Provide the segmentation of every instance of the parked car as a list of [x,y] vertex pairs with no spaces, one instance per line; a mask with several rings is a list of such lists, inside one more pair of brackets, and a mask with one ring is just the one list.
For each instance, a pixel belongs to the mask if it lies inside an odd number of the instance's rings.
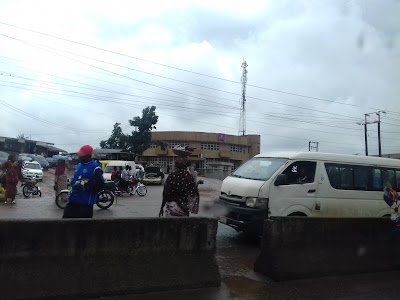
[[30,154],[29,157],[31,157],[33,160],[38,162],[43,170],[48,170],[49,168],[49,164],[45,158],[43,156],[34,154]]
[[33,161],[33,159],[29,156],[21,155],[21,153],[18,157],[18,161],[22,162],[27,161]]
[[146,184],[158,184],[162,185],[163,183],[164,178],[164,174],[159,167],[156,167],[152,166],[150,167],[146,167],[144,176],[143,181]]
[[136,164],[135,166],[136,170],[136,173],[140,171],[138,170],[142,170],[142,171],[144,175],[145,170],[143,166],[141,165]]
[[30,161],[32,162],[26,161],[25,160],[22,164],[21,174],[23,179],[31,179],[34,177],[38,180],[43,180],[43,173],[41,165],[36,161]]
[[49,164],[49,167],[52,168],[57,166],[57,160],[51,157],[47,157],[46,159]]
[[2,164],[6,162],[8,158],[9,154],[6,152],[0,151],[0,163]]

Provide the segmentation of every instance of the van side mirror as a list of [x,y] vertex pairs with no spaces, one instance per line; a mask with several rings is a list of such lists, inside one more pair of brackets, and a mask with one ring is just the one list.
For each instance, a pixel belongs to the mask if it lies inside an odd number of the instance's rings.
[[285,174],[279,174],[276,179],[274,185],[277,186],[286,185],[288,184],[287,179],[287,175]]

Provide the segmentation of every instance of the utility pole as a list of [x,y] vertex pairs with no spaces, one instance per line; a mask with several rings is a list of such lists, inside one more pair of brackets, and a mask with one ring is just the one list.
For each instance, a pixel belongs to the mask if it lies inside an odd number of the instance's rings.
[[241,102],[240,114],[239,135],[245,136],[246,134],[246,116],[245,112],[246,96],[247,73],[248,72],[246,68],[248,66],[246,61],[243,61],[242,66],[241,64],[242,70],[242,75],[241,79],[242,85],[242,94],[240,104]]
[[378,111],[379,112],[376,112],[377,117],[378,115],[378,122],[377,120],[378,126],[378,141],[379,153],[379,157],[383,156],[382,155],[381,142],[381,113],[386,114],[386,112],[382,111]]
[[368,156],[368,142],[367,127],[367,116],[370,116],[367,114],[365,114],[364,125],[365,141],[365,155]]
[[[383,156],[382,155],[381,144],[381,132],[380,128],[381,118],[381,113],[385,113],[383,114],[387,113],[383,111],[377,111],[377,112],[366,114],[364,114],[364,122],[362,123],[356,123],[359,125],[364,125],[365,145],[365,155],[368,156],[368,143],[367,126],[368,124],[372,124],[377,123],[378,125],[378,141],[379,151],[378,149],[379,157]],[[366,119],[372,115],[372,114],[376,114],[378,116],[378,120],[373,121],[369,121]]]
[[314,151],[314,152],[318,152],[318,148],[319,142],[309,141],[309,152]]

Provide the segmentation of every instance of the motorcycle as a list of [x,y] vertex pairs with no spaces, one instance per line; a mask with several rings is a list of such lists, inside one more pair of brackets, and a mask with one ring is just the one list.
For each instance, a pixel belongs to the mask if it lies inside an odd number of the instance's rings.
[[37,184],[37,181],[35,176],[31,178],[33,179],[27,179],[22,181],[21,187],[23,187],[23,189],[22,191],[25,198],[29,198],[30,197],[39,195],[40,198],[42,194],[40,188]]
[[[103,209],[107,209],[113,205],[115,199],[113,191],[114,189],[114,183],[109,184],[111,183],[105,182],[103,190],[99,191],[97,195],[96,205],[100,208]],[[72,190],[72,186],[71,185],[70,180],[68,180],[68,188],[59,192],[56,197],[55,200],[56,205],[61,209],[65,208],[68,202],[68,197]]]
[[113,184],[115,184],[114,194],[118,196],[122,196],[125,193],[129,195],[130,196],[134,195],[136,193],[140,196],[145,196],[147,193],[147,189],[145,185],[137,178],[131,176],[127,182],[126,180],[126,187],[125,189],[121,188],[121,180],[117,181]]

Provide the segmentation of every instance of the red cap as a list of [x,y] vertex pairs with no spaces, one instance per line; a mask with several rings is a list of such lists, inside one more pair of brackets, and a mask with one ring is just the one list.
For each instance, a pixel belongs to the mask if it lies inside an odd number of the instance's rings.
[[80,148],[80,149],[77,153],[78,156],[83,156],[92,155],[93,153],[93,148],[89,145],[85,145]]

